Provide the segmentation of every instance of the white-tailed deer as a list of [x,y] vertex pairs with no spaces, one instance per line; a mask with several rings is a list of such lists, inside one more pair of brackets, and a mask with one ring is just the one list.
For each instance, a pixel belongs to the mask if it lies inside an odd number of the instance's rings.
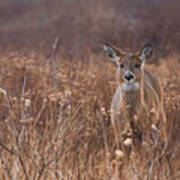
[[[116,142],[119,143],[119,138],[128,126],[132,129],[132,133],[135,128],[141,137],[141,133],[145,129],[156,129],[156,127],[160,126],[166,129],[165,124],[165,117],[163,107],[163,96],[161,88],[159,83],[157,79],[151,75],[148,71],[144,69],[144,65],[147,59],[151,57],[153,49],[151,45],[147,45],[142,48],[139,52],[134,54],[122,52],[121,50],[114,47],[106,43],[104,46],[104,48],[107,53],[111,58],[113,62],[117,65],[118,69],[118,86],[115,93],[112,101],[111,110],[111,121],[115,137]],[[151,114],[155,114],[153,118],[149,118]]]

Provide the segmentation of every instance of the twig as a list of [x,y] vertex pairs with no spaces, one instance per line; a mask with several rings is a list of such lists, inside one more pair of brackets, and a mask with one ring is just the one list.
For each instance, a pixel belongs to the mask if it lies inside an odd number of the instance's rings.
[[41,108],[39,112],[34,121],[34,123],[33,127],[35,127],[36,126],[38,122],[46,107],[46,105],[47,99],[45,98],[44,97],[43,102]]
[[147,174],[147,180],[150,180],[151,175],[155,166],[157,163],[158,162],[159,162],[163,157],[164,156],[166,155],[167,145],[166,143],[160,155],[157,157],[152,161]]
[[0,142],[0,146],[8,152],[13,155],[17,156],[19,160],[23,170],[24,174],[26,178],[26,180],[29,180],[29,178],[26,171],[24,163],[21,157],[15,152],[11,150],[3,144]]
[[56,70],[57,72],[56,65],[56,54],[59,44],[59,39],[60,38],[56,37],[54,43],[53,43],[50,57],[51,69],[52,76],[54,83],[55,90],[57,91],[58,87],[57,89],[57,81]]
[[56,37],[52,47],[51,56],[52,59],[54,57],[58,47],[59,43],[59,39],[60,38]]
[[44,158],[42,158],[43,164],[40,170],[39,175],[37,179],[37,180],[41,180],[40,179],[42,176],[45,169],[54,161],[58,161],[60,158],[62,154],[62,152],[60,152],[57,156],[57,152],[56,155],[56,156],[49,160],[50,161],[44,162]]
[[8,175],[10,179],[11,180],[13,180],[12,176],[10,172],[10,169],[12,169],[8,167],[4,159],[4,157],[2,157],[1,162],[2,160],[2,164],[4,164],[5,168],[4,168]]
[[153,162],[155,161],[151,161],[151,163],[148,170],[147,176],[147,180],[150,180],[151,178],[152,171],[155,163]]
[[[135,167],[135,162],[134,160],[133,166],[131,168],[133,172],[136,176],[136,178],[137,176],[139,180],[143,180],[143,179],[138,173],[137,169]],[[136,166],[137,168],[137,165]]]
[[19,155],[15,152],[11,150],[2,143],[0,141],[0,146],[8,152],[13,155],[14,155],[18,156]]
[[[16,156],[18,157],[20,163],[24,173],[25,177],[26,180],[29,180],[29,178],[27,173],[26,168],[24,164],[24,162],[20,155]],[[19,145],[19,139],[17,135],[16,137],[16,145],[19,151],[20,148]]]
[[21,157],[19,155],[18,157],[23,170],[26,180],[29,180],[29,177],[28,177],[26,169],[23,161]]
[[[23,100],[24,100],[25,95],[26,81],[27,77],[26,79],[26,71],[24,67],[24,76],[22,89],[22,93],[21,98],[23,98]],[[21,102],[21,120],[23,120],[25,116],[24,107],[23,102],[25,101],[22,101]]]
[[43,164],[40,170],[37,180],[41,180],[40,179],[45,169],[46,165],[44,161],[44,158],[42,158]]

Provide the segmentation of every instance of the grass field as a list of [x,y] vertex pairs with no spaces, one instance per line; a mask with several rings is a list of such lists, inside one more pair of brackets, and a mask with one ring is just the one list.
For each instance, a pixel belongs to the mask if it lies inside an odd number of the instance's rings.
[[130,156],[126,155],[122,158],[115,155],[115,144],[110,122],[110,105],[113,93],[116,87],[115,72],[115,67],[102,58],[89,54],[89,60],[85,62],[81,60],[73,62],[63,59],[58,58],[54,59],[48,59],[42,55],[34,54],[23,56],[15,53],[11,53],[2,57],[0,65],[1,76],[0,80],[1,84],[0,95],[1,95],[0,108],[1,113],[0,140],[1,166],[0,175],[5,179],[94,179],[112,179],[118,176],[124,179],[146,179],[149,172],[153,179],[178,179],[180,166],[179,147],[180,110],[179,108],[180,98],[179,94],[180,88],[179,79],[180,75],[179,70],[180,66],[174,57],[162,62],[159,66],[151,65],[149,67],[161,80],[165,96],[165,107],[168,123],[168,146],[160,161],[156,161],[161,151],[160,147],[149,144],[134,150]]
[[[173,21],[174,27],[169,25],[164,29],[159,25],[164,25],[166,21],[156,20],[156,16],[146,15],[140,20],[137,13],[133,14],[136,18],[135,20],[125,15],[118,16],[118,4],[114,0],[112,5],[105,0],[102,6],[98,1],[95,7],[96,17],[91,11],[94,7],[91,1],[75,3],[71,0],[70,3],[62,2],[53,6],[47,1],[43,2],[39,0],[36,6],[31,4],[23,4],[22,8],[7,1],[1,8],[0,15],[0,22],[4,25],[0,27],[1,36],[0,55],[0,178],[14,180],[24,179],[28,180],[51,179],[113,180],[117,179],[128,180],[180,180],[180,78],[179,43],[177,38],[179,25]],[[155,52],[151,62],[146,65],[146,68],[159,78],[164,91],[165,111],[167,118],[167,132],[168,146],[164,150],[161,144],[153,145],[149,141],[144,145],[134,146],[121,152],[117,151],[110,121],[110,107],[113,94],[117,85],[116,78],[116,68],[109,62],[102,50],[102,44],[106,40],[110,40],[122,48],[134,51],[145,42],[152,42]],[[155,6],[146,3],[138,6],[151,9],[157,13]],[[55,37],[59,37],[59,45],[56,50],[52,48]],[[128,8],[122,2],[122,13]],[[142,36],[140,29],[145,27],[150,31],[144,31]],[[161,9],[162,18],[167,7]],[[65,8],[72,9],[76,7],[68,14]],[[87,9],[88,15],[82,16]],[[139,30],[135,29],[139,24]],[[144,23],[143,18],[148,21]],[[117,16],[117,21],[113,19]],[[122,21],[122,27],[119,26]],[[80,11],[75,8],[79,7]],[[174,35],[171,30],[175,31]],[[114,33],[117,29],[118,33]]]

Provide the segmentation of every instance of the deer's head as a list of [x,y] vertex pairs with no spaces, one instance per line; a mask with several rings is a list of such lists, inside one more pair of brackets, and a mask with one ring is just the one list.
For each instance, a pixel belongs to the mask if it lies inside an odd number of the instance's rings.
[[139,52],[135,53],[126,53],[115,47],[111,46],[111,45],[106,43],[104,46],[104,49],[107,53],[111,59],[115,64],[118,68],[118,78],[122,88],[125,91],[134,91],[139,89],[142,76],[143,67],[146,60],[151,57],[152,53],[152,46],[150,45],[149,44],[144,46]]

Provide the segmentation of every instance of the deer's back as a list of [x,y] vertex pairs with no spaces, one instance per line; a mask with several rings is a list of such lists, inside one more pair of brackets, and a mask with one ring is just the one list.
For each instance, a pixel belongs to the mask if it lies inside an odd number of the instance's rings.
[[[156,77],[152,76],[151,73],[150,73],[147,71],[145,71],[144,78],[144,84],[146,88],[145,90],[144,88],[145,94],[146,92],[148,97],[148,92],[151,93],[152,93],[152,95],[154,98],[159,98],[156,100],[160,100],[158,101],[162,102],[163,98],[161,87],[159,81]],[[157,94],[157,97],[156,96]]]

